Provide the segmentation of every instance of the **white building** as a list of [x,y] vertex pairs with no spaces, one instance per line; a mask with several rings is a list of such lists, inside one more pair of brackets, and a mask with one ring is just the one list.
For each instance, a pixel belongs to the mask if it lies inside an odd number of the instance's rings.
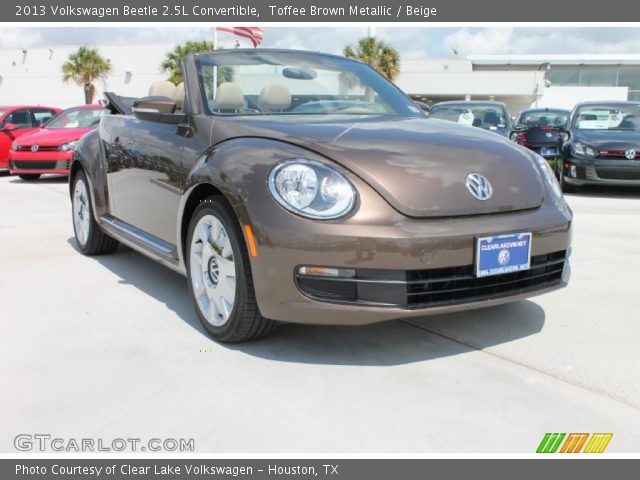
[[396,82],[402,89],[416,99],[432,102],[459,99],[494,100],[505,101],[513,114],[528,106],[571,108],[578,102],[592,100],[640,100],[640,54],[599,54],[592,55],[472,55],[465,59],[403,60],[400,74]]
[[[505,101],[513,114],[529,106],[572,108],[576,102],[588,100],[640,100],[640,55],[616,55],[480,55],[450,59],[403,59],[401,65],[401,72],[396,81],[397,85],[414,98],[431,102],[456,99],[484,99]],[[79,45],[0,50],[0,105],[21,104],[39,104],[66,107],[84,103],[83,86],[62,82],[62,65]],[[125,96],[145,96],[152,82],[167,78],[160,70],[160,65],[166,53],[173,49],[175,43],[96,46],[104,57],[110,59],[113,67],[112,73],[103,81],[96,82],[99,99],[103,91],[114,91]]]

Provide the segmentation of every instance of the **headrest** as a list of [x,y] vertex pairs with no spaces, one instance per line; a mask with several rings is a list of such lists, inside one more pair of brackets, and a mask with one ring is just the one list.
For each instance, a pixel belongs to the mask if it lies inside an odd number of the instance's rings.
[[260,109],[265,110],[282,110],[288,108],[291,104],[291,95],[289,90],[286,86],[279,84],[269,84],[264,87],[261,92],[258,101]]
[[223,110],[235,110],[244,108],[245,104],[244,96],[241,88],[238,84],[230,82],[223,82],[217,88],[214,101],[216,109]]
[[164,80],[162,81],[157,81],[152,84],[149,90],[148,96],[164,96],[170,98],[172,98],[176,87],[173,83],[169,81]]
[[185,97],[185,89],[184,82],[182,82],[176,86],[175,89],[174,93],[172,97],[176,104],[176,110],[180,110],[182,109]]

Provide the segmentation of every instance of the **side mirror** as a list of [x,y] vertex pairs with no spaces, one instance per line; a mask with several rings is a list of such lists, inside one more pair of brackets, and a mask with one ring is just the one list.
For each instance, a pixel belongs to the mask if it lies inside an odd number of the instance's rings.
[[8,123],[3,126],[2,130],[6,132],[16,130],[20,127],[16,124],[12,123]]

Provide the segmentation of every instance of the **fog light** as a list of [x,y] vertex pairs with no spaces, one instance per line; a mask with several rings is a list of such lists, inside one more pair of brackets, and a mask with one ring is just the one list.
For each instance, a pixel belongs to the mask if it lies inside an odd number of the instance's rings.
[[346,278],[355,278],[355,270],[351,269],[336,268],[330,267],[306,266],[302,266],[298,268],[298,275],[316,276],[323,277]]
[[570,168],[570,173],[571,177],[575,178],[577,177],[577,173],[576,166],[573,166],[573,164]]

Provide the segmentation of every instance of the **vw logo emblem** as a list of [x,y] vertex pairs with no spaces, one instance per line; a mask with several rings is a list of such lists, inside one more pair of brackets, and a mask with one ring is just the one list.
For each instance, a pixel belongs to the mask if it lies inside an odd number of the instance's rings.
[[504,266],[504,265],[508,263],[510,258],[510,253],[508,250],[504,249],[499,252],[497,259],[499,264]]
[[554,135],[550,132],[546,132],[548,133],[545,133],[545,136],[548,138],[550,138]]
[[483,201],[490,199],[492,195],[492,187],[489,181],[483,176],[479,174],[475,173],[469,173],[466,178],[466,186],[470,193],[477,199]]
[[31,146],[31,151],[33,152],[37,152],[39,149],[39,145],[35,144]]
[[636,152],[634,149],[630,149],[625,151],[625,157],[630,160],[634,159],[636,156]]

